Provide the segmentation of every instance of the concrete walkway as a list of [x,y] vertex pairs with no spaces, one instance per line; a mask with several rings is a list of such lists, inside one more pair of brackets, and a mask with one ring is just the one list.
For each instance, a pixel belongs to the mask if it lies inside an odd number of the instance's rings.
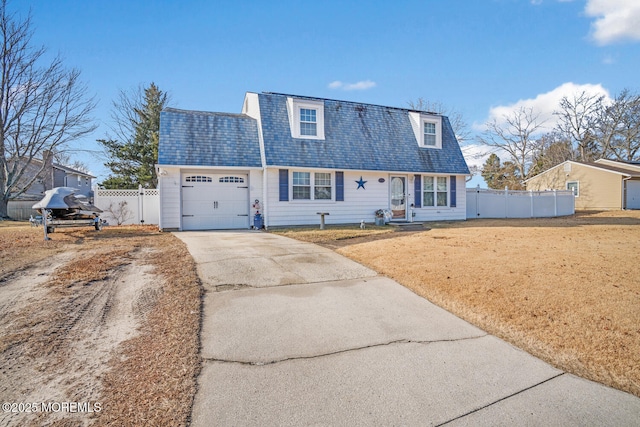
[[325,248],[271,234],[248,232],[184,232],[175,234],[186,243],[197,264],[205,290],[202,348],[203,365],[192,415],[192,426],[406,425],[411,426],[440,425],[609,425],[614,426],[637,425],[640,418],[640,398],[565,373],[457,318],[392,281]]

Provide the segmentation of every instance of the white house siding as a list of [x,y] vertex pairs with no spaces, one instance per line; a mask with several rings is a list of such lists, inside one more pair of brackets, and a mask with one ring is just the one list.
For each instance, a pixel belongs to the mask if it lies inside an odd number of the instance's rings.
[[[437,207],[419,208],[415,209],[414,221],[429,221],[452,220],[466,220],[466,194],[465,185],[466,183],[465,176],[456,176],[456,207]],[[411,174],[409,190],[411,194],[408,202],[412,204],[415,199],[413,193],[413,176]],[[420,174],[424,176],[432,174]],[[433,175],[436,176],[443,176],[441,175]]]
[[161,166],[159,176],[160,204],[159,227],[162,230],[181,229],[181,176],[179,167],[173,167]]
[[[357,224],[364,220],[368,223],[373,223],[375,219],[375,211],[379,209],[389,209],[390,204],[389,185],[390,175],[404,176],[408,178],[408,194],[407,201],[409,205],[413,202],[413,180],[415,174],[363,171],[344,171],[344,201],[335,201],[335,171],[331,171],[333,196],[331,201],[303,201],[293,200],[279,202],[279,168],[269,168],[267,172],[267,195],[269,202],[266,214],[267,226],[279,226],[319,224],[320,220],[318,212],[326,212],[330,214],[324,218],[327,224]],[[414,221],[453,220],[466,220],[466,206],[465,181],[464,176],[459,176],[456,181],[457,185],[457,208],[421,208],[415,209]],[[289,167],[289,173],[296,171],[327,172],[327,170],[317,170]],[[358,189],[357,182],[361,178],[366,181],[365,188]],[[384,182],[379,182],[380,178],[384,178]],[[291,177],[288,185],[291,187]]]

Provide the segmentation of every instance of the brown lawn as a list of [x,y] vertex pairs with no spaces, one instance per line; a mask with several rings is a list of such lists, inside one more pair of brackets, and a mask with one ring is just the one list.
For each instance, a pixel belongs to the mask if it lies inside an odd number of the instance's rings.
[[360,231],[356,226],[344,227],[329,226],[327,230],[307,229],[274,230],[290,237],[325,245],[395,280],[422,296],[492,334],[500,337],[563,370],[640,396],[640,211],[614,211],[610,212],[582,212],[570,217],[515,220],[473,220],[462,222],[428,223],[429,231],[396,233],[389,227],[372,227]]
[[476,220],[428,224],[432,230],[410,234],[393,233],[394,238],[341,246],[338,251],[396,280],[418,294],[487,331],[568,372],[615,387],[640,397],[640,211],[617,211],[619,212],[584,213],[562,218],[514,220]]
[[184,425],[188,423],[199,367],[199,328],[201,308],[201,289],[193,261],[184,244],[171,234],[158,233],[154,227],[107,227],[100,233],[90,228],[58,229],[45,243],[42,229],[11,221],[0,221],[0,384],[0,400],[6,402],[100,402],[102,411],[90,413],[0,413],[0,424],[39,425]]

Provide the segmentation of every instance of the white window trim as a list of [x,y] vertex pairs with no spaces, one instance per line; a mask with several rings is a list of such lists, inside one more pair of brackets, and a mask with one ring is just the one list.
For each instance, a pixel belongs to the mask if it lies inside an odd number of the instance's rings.
[[[293,138],[317,140],[325,140],[324,125],[324,101],[304,100],[287,97],[287,106],[291,135]],[[310,109],[316,111],[317,129],[316,135],[300,135],[300,109]]]
[[[420,148],[437,149],[442,149],[442,116],[426,114],[414,111],[410,111],[409,116],[416,140]],[[432,123],[436,125],[436,145],[425,145],[424,134],[425,123]]]
[[[451,187],[451,182],[449,176],[437,175],[424,175],[420,178],[422,179],[421,186],[421,195],[420,193],[421,201],[421,209],[442,209],[449,208],[451,205],[450,195]],[[447,203],[443,206],[437,206],[437,178],[445,178],[447,186],[446,191]],[[434,181],[434,190],[429,192],[434,195],[434,205],[425,206],[424,201],[424,194],[427,190],[425,189],[424,180],[425,177],[432,177]]]
[[567,181],[566,184],[566,189],[569,190],[569,184],[575,183],[576,185],[576,189],[575,196],[577,199],[580,195],[580,185],[579,181]]
[[[291,170],[289,173],[289,201],[295,203],[306,203],[313,202],[324,203],[335,202],[336,190],[335,173],[324,170]],[[293,199],[293,189],[294,185],[293,180],[293,176],[294,172],[302,172],[310,174],[310,199]],[[331,183],[331,198],[327,199],[315,199],[315,173],[327,173],[330,175]]]

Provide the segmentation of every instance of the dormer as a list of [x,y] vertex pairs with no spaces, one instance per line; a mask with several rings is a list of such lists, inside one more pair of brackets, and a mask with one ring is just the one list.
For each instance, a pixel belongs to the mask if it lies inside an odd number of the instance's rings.
[[420,148],[442,149],[442,116],[428,113],[414,111],[410,111],[409,116],[413,131],[418,144]]
[[291,97],[287,97],[287,107],[292,138],[319,140],[325,140],[324,129],[324,102],[320,100],[299,99]]

